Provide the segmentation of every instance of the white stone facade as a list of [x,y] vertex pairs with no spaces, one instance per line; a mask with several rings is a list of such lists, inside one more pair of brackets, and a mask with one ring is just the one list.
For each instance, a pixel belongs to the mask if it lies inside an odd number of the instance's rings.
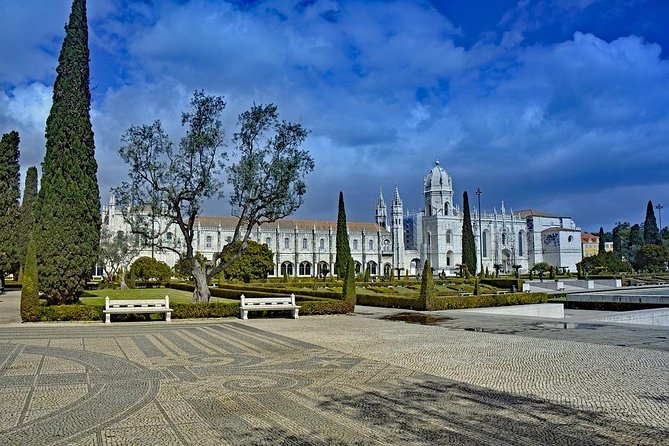
[[[435,273],[457,274],[462,258],[462,239],[463,213],[455,203],[452,179],[437,162],[424,179],[424,209],[417,214],[405,215],[399,190],[395,187],[389,221],[383,195],[380,191],[376,207],[376,223],[348,222],[349,240],[356,271],[360,273],[369,268],[372,276],[395,274],[414,275],[420,272],[424,261],[429,259]],[[571,218],[554,216],[536,211],[507,212],[503,202],[499,211],[478,215],[476,197],[469,196],[471,216],[477,254],[477,269],[481,265],[490,272],[512,273],[515,265],[520,265],[520,273],[527,272],[535,264],[543,262],[575,272],[577,263],[581,261],[580,230]],[[326,266],[329,273],[335,270],[336,221],[282,220],[256,228],[250,239],[268,245],[275,255],[273,276],[320,277]],[[236,221],[234,217],[203,217],[197,219],[194,251],[200,252],[208,258],[213,258],[232,237]],[[103,210],[103,221],[113,232],[130,230],[112,200]],[[163,241],[180,247],[181,235],[177,228],[165,232]],[[178,258],[172,251],[154,252],[154,256],[172,266]],[[150,248],[142,251],[139,255],[151,255]]]

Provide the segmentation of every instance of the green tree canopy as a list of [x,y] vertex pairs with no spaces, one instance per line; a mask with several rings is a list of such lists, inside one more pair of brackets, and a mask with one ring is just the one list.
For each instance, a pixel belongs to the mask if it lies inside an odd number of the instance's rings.
[[531,270],[537,272],[547,272],[551,270],[552,266],[545,262],[539,262],[532,267]]
[[614,228],[612,232],[613,240],[613,248],[614,252],[619,258],[623,258],[630,259],[629,250],[630,226],[629,222],[618,222]]
[[42,180],[36,210],[36,241],[40,289],[50,303],[72,303],[77,301],[99,257],[98,253],[101,222],[99,192],[93,132],[90,117],[90,97],[88,32],[85,0],[74,0],[59,58],[54,85],[52,106],[46,123],[46,152],[42,166]]
[[19,185],[20,181],[19,164],[19,134],[15,131],[3,134],[0,140],[0,284],[4,287],[5,273],[16,271],[20,262],[20,257],[25,256],[25,252],[20,252],[19,248],[20,242],[19,233],[16,226],[20,216],[19,199]]
[[632,267],[628,262],[617,257],[614,252],[604,252],[597,255],[584,258],[578,265],[581,271],[585,273],[613,273],[632,272]]
[[598,235],[598,254],[601,254],[605,252],[605,235],[603,227],[600,227]]
[[34,208],[38,193],[37,176],[37,171],[36,167],[32,166],[27,169],[25,182],[20,211],[20,231],[19,235],[20,239],[19,250],[21,264],[24,265],[29,241],[33,238],[34,226]]
[[339,191],[338,212],[336,234],[336,273],[339,278],[345,277],[348,267],[347,262],[351,256],[347,228],[346,216],[344,203],[343,192]]
[[[241,280],[247,283],[252,279],[265,279],[274,269],[274,255],[267,245],[258,243],[249,239],[246,247],[242,252],[242,254],[232,261],[223,271],[226,279],[234,279]],[[224,249],[221,260],[225,262],[237,252],[243,241],[239,240]]]
[[[220,178],[226,156],[220,152],[224,142],[224,133],[220,119],[225,103],[221,97],[209,96],[200,91],[193,94],[190,111],[182,115],[182,124],[188,128],[176,149],[163,130],[159,120],[150,125],[131,127],[123,137],[123,145],[119,152],[122,158],[130,167],[130,181],[113,190],[119,205],[125,212],[124,216],[135,232],[141,233],[158,248],[182,254],[191,262],[195,286],[193,302],[208,302],[210,297],[208,281],[241,256],[253,228],[262,223],[272,222],[289,215],[301,205],[306,189],[304,177],[313,170],[314,163],[308,152],[300,148],[309,133],[299,124],[279,120],[276,105],[256,105],[239,116],[238,129],[233,138],[235,162],[225,169],[231,189],[230,204],[238,220],[231,241],[221,250],[238,241],[237,251],[223,259],[222,252],[217,256],[218,262],[205,271],[196,259],[193,247],[194,225],[201,209],[202,201],[215,195],[221,196],[223,184]],[[162,235],[177,225],[183,235],[184,245],[180,247],[162,244]],[[166,222],[158,230],[154,230],[152,220]]]
[[656,244],[660,243],[659,231],[654,211],[653,203],[649,200],[647,204],[646,216],[644,221],[643,230],[643,240],[645,244]]
[[662,245],[648,244],[641,247],[637,252],[632,263],[635,269],[639,271],[656,272],[664,272],[667,268],[667,263],[669,260],[669,249]]
[[121,231],[113,233],[106,227],[102,228],[100,242],[100,263],[103,267],[106,276],[108,281],[113,281],[121,268],[125,268],[132,258],[139,254],[141,248],[136,242],[136,238]]
[[642,227],[638,224],[633,224],[630,228],[628,243],[628,252],[629,258],[634,258],[636,253],[644,243]]
[[466,266],[468,271],[475,273],[477,270],[477,262],[476,249],[470,212],[468,196],[466,190],[463,194],[463,215],[462,238],[462,263]]
[[171,268],[164,262],[152,258],[147,256],[140,257],[131,264],[129,273],[128,275],[131,280],[148,281],[154,280],[165,281],[169,280],[171,278],[172,272]]

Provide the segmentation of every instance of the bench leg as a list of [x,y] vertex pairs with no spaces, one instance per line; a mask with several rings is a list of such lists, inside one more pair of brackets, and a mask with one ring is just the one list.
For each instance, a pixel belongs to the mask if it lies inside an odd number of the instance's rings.
[[171,322],[171,312],[166,312],[166,322]]
[[111,320],[110,319],[110,315],[111,317],[110,313],[107,313],[105,316],[105,322],[106,324],[110,324]]
[[300,316],[298,316],[299,309],[293,309],[293,315],[294,319],[296,319]]

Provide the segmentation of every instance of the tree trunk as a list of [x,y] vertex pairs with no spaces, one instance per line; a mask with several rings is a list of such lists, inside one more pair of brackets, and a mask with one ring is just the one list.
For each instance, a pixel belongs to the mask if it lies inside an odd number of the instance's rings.
[[120,289],[124,290],[128,289],[128,287],[125,281],[125,270],[123,270],[122,269],[120,277],[121,275]]
[[207,281],[206,273],[204,269],[200,266],[196,259],[193,259],[193,266],[192,273],[195,283],[192,302],[195,303],[208,303],[210,299],[210,292]]

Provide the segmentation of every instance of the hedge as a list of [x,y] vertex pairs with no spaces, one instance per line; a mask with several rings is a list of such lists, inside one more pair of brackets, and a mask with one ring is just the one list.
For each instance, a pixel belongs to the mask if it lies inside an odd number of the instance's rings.
[[[256,286],[247,286],[224,283],[215,288],[210,286],[210,291],[212,296],[216,297],[239,300],[242,293],[247,297],[265,297],[275,295],[280,295],[284,296],[292,293],[298,296],[339,300],[343,298],[341,292],[321,290],[315,290],[308,288]],[[165,286],[171,288],[186,291],[193,291],[195,285],[183,283],[170,283]]]
[[523,279],[507,278],[484,278],[480,280],[481,283],[499,288],[511,290],[514,285],[516,290],[522,290],[523,284]]
[[429,300],[426,308],[419,298],[411,298],[381,295],[364,295],[358,294],[357,299],[357,304],[364,305],[391,308],[396,308],[418,310],[435,310],[458,309],[501,306],[525,304],[547,303],[548,297],[547,293],[508,293],[510,294],[469,296],[459,296],[435,297]]

